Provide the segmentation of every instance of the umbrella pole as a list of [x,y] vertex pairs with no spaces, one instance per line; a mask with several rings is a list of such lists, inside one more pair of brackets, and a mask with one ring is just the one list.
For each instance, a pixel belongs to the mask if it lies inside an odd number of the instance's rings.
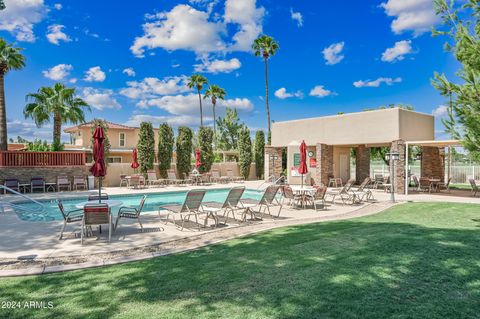
[[303,190],[303,174],[301,174],[301,187]]

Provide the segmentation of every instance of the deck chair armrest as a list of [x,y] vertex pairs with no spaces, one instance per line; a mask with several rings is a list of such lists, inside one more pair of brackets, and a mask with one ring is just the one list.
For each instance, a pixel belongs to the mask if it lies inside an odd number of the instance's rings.
[[124,206],[120,208],[118,212],[121,213],[119,212],[131,211],[137,213],[138,211],[139,210],[135,207]]
[[83,209],[76,209],[65,213],[66,216],[70,216],[70,214],[73,214],[81,212],[83,215]]

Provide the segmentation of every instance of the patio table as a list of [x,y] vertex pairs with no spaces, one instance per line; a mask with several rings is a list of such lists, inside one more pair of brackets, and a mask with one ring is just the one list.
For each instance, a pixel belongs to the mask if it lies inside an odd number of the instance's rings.
[[46,192],[55,192],[55,189],[56,183],[45,183],[45,188]]
[[28,192],[31,185],[30,183],[20,183],[19,186],[19,192],[23,193],[27,193]]
[[199,174],[201,173],[196,174],[194,173],[195,174],[190,174],[189,177],[192,178],[194,184],[199,185],[203,182],[202,181],[203,174]]
[[439,190],[438,186],[441,181],[441,179],[434,178],[430,178],[429,181],[433,190],[435,191],[439,191]]
[[301,195],[301,199],[302,207],[303,209],[305,207],[306,199],[306,195],[314,193],[317,190],[313,187],[309,186],[298,186],[295,185],[291,186],[293,192],[294,192]]
[[[102,200],[101,202],[102,204],[106,204],[110,207],[114,207],[123,205],[123,201],[119,200]],[[83,209],[85,205],[90,204],[95,204],[99,202],[95,200],[96,201],[87,201],[79,203],[75,205],[76,208]]]

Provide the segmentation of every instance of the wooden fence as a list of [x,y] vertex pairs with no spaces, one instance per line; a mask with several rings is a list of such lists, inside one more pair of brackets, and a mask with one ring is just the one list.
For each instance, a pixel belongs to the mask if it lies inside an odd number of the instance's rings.
[[86,154],[82,152],[37,152],[15,151],[2,151],[0,154],[0,167],[61,167],[80,166],[84,166],[86,162]]

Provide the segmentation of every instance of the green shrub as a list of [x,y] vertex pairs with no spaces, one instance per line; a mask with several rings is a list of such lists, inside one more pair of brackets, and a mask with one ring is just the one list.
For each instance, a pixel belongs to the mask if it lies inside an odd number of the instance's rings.
[[246,179],[248,178],[252,161],[252,145],[250,135],[250,130],[245,127],[240,132],[238,144],[239,154],[239,162],[240,174]]
[[213,147],[213,139],[214,133],[211,127],[201,127],[199,131],[198,136],[199,147],[201,155],[201,162],[202,164],[199,169],[200,173],[209,172],[212,166],[214,160]]
[[264,171],[264,167],[265,153],[264,149],[265,145],[265,135],[263,131],[260,130],[256,132],[255,138],[255,142],[254,159],[256,166],[256,178],[261,179]]
[[153,125],[149,122],[141,122],[140,128],[137,147],[138,153],[138,160],[140,172],[144,174],[149,170],[154,169],[155,146]]
[[159,131],[158,154],[158,159],[160,174],[161,178],[167,178],[167,170],[170,169],[171,165],[172,158],[174,145],[174,133],[172,127],[166,123],[160,124]]
[[184,178],[190,172],[193,147],[192,141],[193,135],[193,131],[188,127],[182,126],[178,128],[178,133],[176,141],[177,171],[180,178]]

